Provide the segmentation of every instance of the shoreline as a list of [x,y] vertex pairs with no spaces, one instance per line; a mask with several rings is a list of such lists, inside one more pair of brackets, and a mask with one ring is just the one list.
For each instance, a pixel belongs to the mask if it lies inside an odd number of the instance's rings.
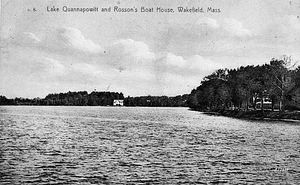
[[205,114],[218,116],[222,116],[235,118],[239,119],[252,120],[271,121],[279,121],[300,124],[300,112],[298,111],[288,112],[290,111],[280,112],[265,111],[263,115],[260,110],[253,111],[255,110],[250,111],[236,110],[227,110],[221,109],[208,111],[204,110],[189,109],[195,111],[201,112]]

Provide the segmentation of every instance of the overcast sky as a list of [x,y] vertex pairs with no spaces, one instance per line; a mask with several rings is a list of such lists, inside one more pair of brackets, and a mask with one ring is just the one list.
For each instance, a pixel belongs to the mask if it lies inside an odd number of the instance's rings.
[[[274,57],[279,58],[283,55],[291,55],[294,61],[300,60],[300,0],[281,1],[261,0],[209,0],[205,1],[201,0],[140,1],[128,0],[86,1],[80,0],[74,1],[2,0],[2,17],[0,79],[0,94],[10,98],[19,97],[44,97],[49,93],[55,93],[73,91],[106,91],[123,92],[125,96],[152,95],[166,95],[170,96],[188,93],[199,85],[203,77],[220,68],[234,68],[244,65],[255,65],[267,63]],[[140,6],[153,7],[174,8],[174,13],[140,13]],[[99,12],[62,12],[62,6],[73,7],[99,7]],[[101,12],[101,7],[115,7],[138,8],[138,13],[106,12]],[[179,13],[176,8],[180,6],[191,8],[203,7],[205,13]],[[59,12],[47,12],[47,6],[60,8]],[[219,13],[206,12],[208,6],[220,10]]]

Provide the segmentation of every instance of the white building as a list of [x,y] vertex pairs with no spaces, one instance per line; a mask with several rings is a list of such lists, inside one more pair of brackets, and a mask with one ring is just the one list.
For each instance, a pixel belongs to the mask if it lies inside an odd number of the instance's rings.
[[117,99],[113,101],[113,106],[124,106],[124,100],[119,100]]

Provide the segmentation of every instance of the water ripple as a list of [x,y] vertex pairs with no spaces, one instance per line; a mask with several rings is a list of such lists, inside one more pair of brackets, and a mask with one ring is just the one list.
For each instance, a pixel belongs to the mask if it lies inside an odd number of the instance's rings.
[[141,108],[87,107],[0,107],[0,116],[1,132],[0,141],[1,145],[0,154],[0,184],[7,184],[269,184],[300,184],[299,176],[300,170],[299,154],[300,142],[299,138],[300,132],[300,126],[275,123],[247,121],[221,117],[208,116],[181,108]]

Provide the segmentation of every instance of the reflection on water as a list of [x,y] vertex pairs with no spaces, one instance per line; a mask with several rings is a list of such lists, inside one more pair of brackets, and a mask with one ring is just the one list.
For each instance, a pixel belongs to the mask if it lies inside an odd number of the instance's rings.
[[0,141],[0,184],[7,184],[194,184],[216,184],[220,183],[239,184],[300,184],[300,125],[283,124],[279,122],[257,122],[205,115],[198,112],[189,111],[184,108],[139,108],[117,107],[23,107],[0,107],[1,132]]

